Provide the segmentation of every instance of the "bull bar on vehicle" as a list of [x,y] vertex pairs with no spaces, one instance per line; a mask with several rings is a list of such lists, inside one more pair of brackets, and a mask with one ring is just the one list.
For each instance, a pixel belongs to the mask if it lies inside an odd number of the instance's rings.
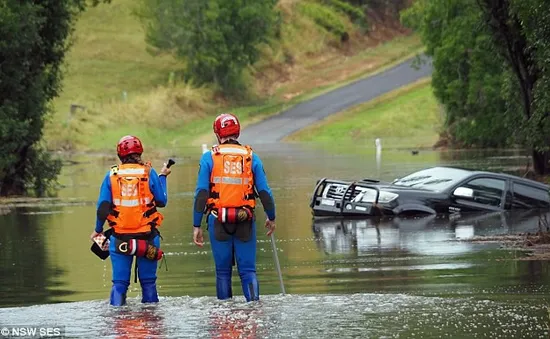
[[[380,191],[378,187],[370,185],[366,182],[356,181],[351,182],[322,178],[316,184],[310,203],[312,210],[313,216],[333,216],[337,215],[344,216],[356,216],[373,215],[373,207],[376,208],[379,200]],[[332,184],[347,186],[340,199],[336,199],[323,197],[327,186]],[[357,190],[358,186],[360,188],[371,189],[376,192],[374,203],[370,202],[365,202],[360,199],[356,202],[354,199],[362,190]]]

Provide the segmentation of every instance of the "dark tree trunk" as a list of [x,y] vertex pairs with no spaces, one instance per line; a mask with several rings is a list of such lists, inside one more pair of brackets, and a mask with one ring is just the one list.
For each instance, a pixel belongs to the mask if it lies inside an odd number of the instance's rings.
[[30,146],[25,146],[20,149],[18,161],[14,164],[13,169],[13,173],[20,173],[17,175],[7,174],[9,175],[5,176],[3,182],[1,183],[0,196],[14,196],[25,195],[26,193],[25,180],[26,182],[26,173],[27,157]]
[[549,154],[550,156],[549,152],[541,152],[534,150],[532,152],[533,163],[533,167],[536,173],[540,175],[546,175],[550,173],[548,166]]
[[25,191],[23,186],[18,184],[16,180],[14,180],[12,176],[7,176],[9,177],[4,178],[3,182],[1,183],[0,196],[17,196],[24,195]]
[[509,0],[478,0],[485,15],[487,24],[501,49],[502,54],[510,65],[518,80],[521,91],[524,113],[527,119],[530,119],[532,115],[533,91],[535,83],[538,79],[540,73],[535,64],[533,56],[529,49],[526,36],[522,33],[520,24],[518,18],[510,14],[510,5]]

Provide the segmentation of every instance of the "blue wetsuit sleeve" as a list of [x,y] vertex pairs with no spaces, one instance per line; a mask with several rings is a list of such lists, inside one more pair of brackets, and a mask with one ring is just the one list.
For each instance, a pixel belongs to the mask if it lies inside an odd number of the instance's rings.
[[155,201],[157,207],[165,207],[168,201],[167,190],[167,179],[165,175],[158,175],[154,168],[151,168],[150,175],[150,179],[149,183],[150,189],[153,194]]
[[110,170],[104,178],[101,186],[96,208],[97,210],[96,222],[95,231],[99,233],[103,232],[103,225],[105,221],[105,217],[100,217],[101,213],[100,212],[104,207],[102,206],[106,206],[110,207],[112,203],[112,198],[110,178]]
[[193,226],[198,227],[201,225],[207,198],[210,191],[210,179],[213,165],[212,156],[210,151],[203,154],[200,160],[199,168],[195,192],[194,196],[193,211]]
[[254,181],[255,187],[263,206],[265,212],[269,220],[275,220],[276,215],[275,210],[275,204],[273,195],[268,183],[267,177],[264,169],[263,164],[259,156],[255,153],[253,153],[252,165],[252,169],[254,176]]

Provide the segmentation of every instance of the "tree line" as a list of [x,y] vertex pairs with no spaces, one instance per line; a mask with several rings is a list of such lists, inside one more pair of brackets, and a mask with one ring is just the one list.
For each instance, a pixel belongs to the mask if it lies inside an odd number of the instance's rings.
[[454,144],[469,147],[506,147],[518,145],[531,150],[534,170],[539,175],[549,174],[550,138],[550,80],[550,13],[548,9],[549,1],[543,0],[416,0],[411,7],[402,12],[402,22],[413,28],[420,34],[426,47],[426,54],[433,58],[434,72],[432,78],[434,94],[444,106],[446,111],[445,129]]

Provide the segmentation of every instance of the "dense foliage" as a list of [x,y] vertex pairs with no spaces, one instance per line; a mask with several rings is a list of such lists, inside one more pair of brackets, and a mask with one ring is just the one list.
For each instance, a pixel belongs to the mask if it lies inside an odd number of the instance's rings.
[[413,27],[420,33],[427,47],[427,54],[433,57],[434,68],[433,81],[434,93],[445,106],[447,113],[446,127],[453,140],[465,146],[498,147],[520,144],[532,149],[535,170],[540,174],[549,172],[548,159],[550,144],[548,118],[550,94],[548,90],[548,49],[550,41],[550,23],[544,0],[418,0],[402,14],[404,22]]
[[147,42],[152,46],[161,50],[170,51],[187,61],[186,79],[198,84],[215,83],[224,93],[235,95],[244,91],[243,73],[244,69],[258,60],[260,56],[260,45],[268,42],[276,31],[278,19],[278,14],[275,8],[277,0],[257,0],[253,1],[239,0],[143,0],[143,5],[139,12],[147,28]]
[[61,69],[65,54],[68,48],[68,39],[72,30],[72,24],[77,14],[85,8],[86,0],[0,0],[0,195],[21,195],[32,192],[39,196],[44,195],[55,181],[60,171],[60,161],[53,159],[50,155],[40,144],[45,120],[50,109],[50,102],[59,93],[62,73]]

